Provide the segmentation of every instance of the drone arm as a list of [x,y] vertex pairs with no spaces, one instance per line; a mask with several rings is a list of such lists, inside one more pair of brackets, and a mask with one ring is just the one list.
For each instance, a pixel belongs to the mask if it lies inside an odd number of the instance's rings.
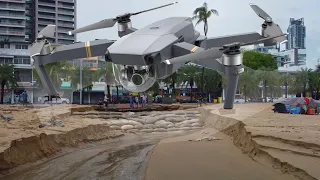
[[113,42],[114,41],[106,40],[97,40],[93,41],[90,41],[82,43],[78,43],[69,45],[65,45],[56,47],[52,52],[46,55],[43,55],[35,56],[40,65],[42,64],[46,64],[63,60],[74,59],[99,56],[105,55],[106,51],[107,53],[107,49]]
[[106,54],[107,48],[114,42],[109,40],[99,40],[83,43],[78,43],[70,45],[59,46],[55,48],[51,53],[50,50],[50,45],[45,45],[45,40],[41,40],[34,43],[30,51],[31,55],[34,60],[34,65],[37,72],[39,76],[41,82],[45,90],[49,96],[58,95],[44,67],[44,64],[71,59],[75,59],[88,57],[101,56]]
[[[173,58],[166,60],[165,63],[169,64],[186,63],[191,62],[198,65],[211,69],[216,70],[222,72],[222,66],[220,62],[216,59],[220,59],[223,53],[220,49],[221,48],[213,48],[204,52],[203,51],[205,51],[205,49],[185,42],[181,42],[183,43],[178,43],[174,45],[173,46]],[[202,52],[204,53],[198,53]]]
[[238,34],[227,36],[215,37],[209,38],[205,40],[205,45],[207,49],[214,47],[222,47],[223,45],[232,43],[237,42],[250,42],[259,40],[265,37],[261,36],[258,32],[252,32],[250,33],[242,34]]

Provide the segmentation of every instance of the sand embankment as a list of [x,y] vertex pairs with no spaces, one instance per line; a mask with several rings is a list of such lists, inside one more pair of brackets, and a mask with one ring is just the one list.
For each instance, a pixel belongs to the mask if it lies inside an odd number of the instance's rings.
[[[4,172],[14,167],[39,160],[45,157],[49,157],[60,151],[64,147],[74,147],[81,142],[94,141],[122,135],[122,132],[111,131],[109,126],[106,125],[96,124],[80,119],[74,118],[69,118],[71,114],[71,111],[75,111],[79,107],[72,105],[61,105],[38,109],[33,109],[17,107],[1,107],[0,111],[3,116],[13,118],[9,121],[1,119],[0,124],[0,171]],[[38,125],[47,124],[53,120],[56,122],[62,122],[64,123],[53,126],[48,126],[40,128]],[[82,109],[90,109],[90,107],[80,107]]]
[[[290,179],[294,178],[301,179],[320,179],[319,165],[320,163],[320,150],[319,135],[320,131],[319,122],[319,116],[297,115],[273,113],[272,108],[272,104],[260,104],[237,104],[234,110],[226,110],[222,109],[222,105],[210,105],[201,109],[201,121],[205,122],[206,132],[196,133],[190,136],[168,139],[164,140],[155,147],[152,153],[146,175],[146,179],[160,178],[173,179],[192,179],[192,177],[200,179],[211,179],[215,177],[219,179],[229,178],[242,179]],[[248,155],[253,161],[249,162],[229,146],[228,146],[224,137],[221,133],[230,137],[234,145],[240,149],[243,153]],[[189,139],[201,139],[210,135],[214,139],[210,141],[190,142]],[[263,168],[256,168],[261,166],[262,164]],[[217,140],[219,137],[223,140]],[[273,168],[273,171],[267,171]],[[242,161],[246,163],[238,163]]]
[[180,105],[175,105],[161,106],[160,109],[166,108],[174,111],[166,111],[166,114],[162,111],[144,112],[113,112],[95,111],[91,106],[63,105],[55,105],[55,106],[37,109],[7,106],[0,106],[0,113],[3,115],[0,121],[0,171],[4,172],[20,165],[36,161],[46,157],[51,157],[61,150],[65,147],[76,147],[80,142],[95,141],[120,136],[127,132],[137,133],[138,132],[145,133],[174,131],[199,129],[203,125],[198,121],[199,111],[185,110],[196,106]]

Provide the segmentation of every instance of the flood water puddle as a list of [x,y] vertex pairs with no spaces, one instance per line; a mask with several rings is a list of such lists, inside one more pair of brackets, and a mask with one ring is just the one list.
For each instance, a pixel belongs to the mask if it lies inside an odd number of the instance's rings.
[[0,178],[0,180],[78,180],[86,180],[90,179],[95,180],[103,180],[107,179],[114,180],[136,180],[143,179],[147,164],[150,152],[157,142],[164,138],[186,134],[186,132],[177,132],[173,133],[152,133],[136,135],[137,134],[128,134],[122,137],[112,139],[97,143],[93,143],[90,147],[75,150],[70,153],[55,157],[45,162],[22,170],[18,170],[13,173]]

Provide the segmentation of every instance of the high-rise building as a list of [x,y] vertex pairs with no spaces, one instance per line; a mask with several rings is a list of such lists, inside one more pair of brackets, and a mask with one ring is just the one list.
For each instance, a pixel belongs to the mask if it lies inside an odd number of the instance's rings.
[[[15,93],[19,94],[21,91],[26,90],[29,94],[30,101],[33,102],[33,93],[34,89],[33,84],[33,77],[31,61],[28,49],[37,36],[39,31],[49,24],[53,24],[57,26],[56,38],[49,40],[54,43],[65,44],[73,43],[75,40],[75,36],[69,36],[66,32],[75,29],[76,25],[75,23],[76,11],[75,9],[76,5],[76,0],[0,0],[0,64],[12,64],[15,66],[19,79],[18,81],[19,87],[15,92],[5,92],[5,100],[10,101],[10,98]],[[11,100],[13,103],[13,98]]]
[[294,48],[301,49],[306,49],[305,41],[306,35],[306,28],[304,24],[304,20],[303,18],[295,20],[294,18],[290,18],[290,23],[287,30],[288,35],[287,38],[288,42],[287,43],[287,50],[294,49]]
[[75,41],[75,35],[68,35],[67,32],[75,29],[76,25],[76,0],[33,0],[33,3],[29,3],[34,10],[32,13],[34,14],[32,22],[35,26],[34,25],[34,30],[35,36],[45,27],[49,24],[55,24],[57,28],[56,38],[50,41],[60,44],[69,44]]
[[28,43],[32,43],[35,39],[40,31],[49,24],[52,24],[57,26],[56,38],[49,41],[61,44],[69,44],[74,43],[75,39],[74,35],[68,35],[67,32],[76,28],[76,8],[76,0],[0,0],[0,41]]

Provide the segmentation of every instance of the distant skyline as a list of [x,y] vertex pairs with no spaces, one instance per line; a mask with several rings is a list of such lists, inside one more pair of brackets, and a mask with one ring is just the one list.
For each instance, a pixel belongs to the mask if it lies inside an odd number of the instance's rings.
[[[320,55],[320,20],[317,15],[320,4],[319,0],[309,0],[305,2],[298,0],[271,0],[267,1],[263,0],[231,0],[227,1],[221,0],[208,0],[209,8],[218,10],[220,16],[212,16],[209,20],[209,26],[208,37],[218,36],[256,31],[260,33],[260,28],[263,20],[256,15],[249,5],[251,3],[258,5],[272,17],[274,22],[279,24],[283,31],[286,32],[289,24],[290,18],[305,18],[306,33],[307,67],[314,68]],[[135,12],[173,2],[172,0],[164,0],[160,1],[152,0],[147,0],[123,1],[99,0],[77,0],[77,22],[78,28],[93,23],[128,12]],[[203,0],[180,0],[178,4],[168,7],[132,17],[132,23],[135,28],[141,28],[155,21],[169,17],[176,16],[182,16],[191,17],[194,9],[202,5]],[[99,30],[78,34],[77,41],[85,41],[104,38],[111,39],[118,39],[117,32],[117,26],[112,28]],[[203,25],[201,24],[195,28],[203,35]]]

